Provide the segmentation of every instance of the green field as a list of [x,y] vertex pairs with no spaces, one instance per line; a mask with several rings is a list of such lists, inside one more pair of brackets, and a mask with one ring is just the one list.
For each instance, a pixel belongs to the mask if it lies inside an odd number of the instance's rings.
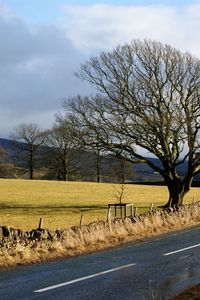
[[[83,225],[92,221],[100,219],[106,219],[107,209],[108,203],[113,203],[118,202],[117,194],[120,192],[121,186],[116,184],[76,182],[39,181],[21,180],[14,180],[0,179],[0,225],[6,225],[18,228],[29,230],[38,226],[39,218],[43,218],[44,222],[44,226],[50,229],[65,228],[71,225],[78,225],[80,221],[80,216],[83,215]],[[165,187],[138,185],[125,185],[125,189],[123,198],[123,202],[131,203],[143,210],[148,209],[153,202],[155,206],[166,203],[168,196],[167,188]],[[200,189],[193,187],[186,197],[184,202],[192,202],[194,198],[200,201]]]

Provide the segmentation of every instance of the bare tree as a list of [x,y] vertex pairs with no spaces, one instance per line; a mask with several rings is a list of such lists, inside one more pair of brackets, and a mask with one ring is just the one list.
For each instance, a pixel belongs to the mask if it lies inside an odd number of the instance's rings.
[[[119,46],[111,52],[102,52],[99,57],[92,57],[89,61],[82,65],[76,76],[89,82],[98,89],[98,95],[89,98],[77,96],[70,100],[66,105],[82,129],[88,128],[96,134],[102,146],[115,153],[119,157],[123,157],[132,162],[141,161],[146,163],[163,177],[169,192],[169,199],[166,206],[182,205],[185,194],[189,191],[193,177],[200,172],[200,60],[187,53],[182,53],[168,45],[164,45],[158,42],[146,40],[135,40],[129,44]],[[160,160],[162,166],[157,165],[140,153],[137,146],[146,150]],[[178,172],[178,167],[183,163],[187,164],[187,171],[183,178]]]
[[[68,112],[68,106],[69,102],[70,101],[67,100],[63,101],[63,106],[67,113],[66,114],[64,118],[71,124],[71,130],[70,128],[71,133],[76,139],[77,143],[77,147],[83,151],[85,151],[89,154],[91,154],[91,158],[94,158],[95,169],[96,182],[101,182],[102,178],[102,157],[104,152],[101,144],[99,140],[98,133],[83,124],[80,123],[82,122],[77,122],[77,118],[73,114],[69,115]],[[83,108],[87,111],[87,105]]]
[[37,157],[37,155],[39,152],[40,147],[43,145],[45,136],[44,132],[41,131],[37,124],[33,123],[22,123],[14,129],[10,136],[11,138],[14,142],[19,152],[19,154],[21,161],[24,165],[29,171],[29,178],[32,179],[34,178],[34,173]]
[[103,150],[99,141],[98,134],[96,137],[94,134],[90,134],[90,142],[85,140],[83,136],[82,137],[85,142],[84,145],[85,145],[84,149],[92,154],[94,154],[95,160],[95,164],[96,182],[99,183],[100,183],[102,179],[102,160]]
[[96,180],[99,184],[101,181],[101,175],[102,177],[101,172],[102,174],[101,170],[102,172],[101,168],[102,170],[101,163],[101,154],[102,150],[100,144],[99,142],[98,144],[98,138],[97,136],[97,141],[95,147],[93,147],[93,151],[95,155],[96,159]]
[[102,177],[103,181],[110,182],[120,183],[122,184],[127,182],[130,180],[132,180],[134,175],[133,164],[125,159],[126,158],[116,158],[116,156],[107,153],[103,156],[102,161]]
[[78,160],[76,159],[78,154],[76,149],[77,147],[77,140],[72,131],[69,123],[66,119],[59,115],[56,115],[56,123],[53,127],[48,133],[46,137],[46,143],[50,150],[52,154],[52,158],[54,161],[51,165],[57,170],[58,179],[61,179],[65,181],[69,180],[69,175],[73,174],[77,171],[78,165],[77,166]]

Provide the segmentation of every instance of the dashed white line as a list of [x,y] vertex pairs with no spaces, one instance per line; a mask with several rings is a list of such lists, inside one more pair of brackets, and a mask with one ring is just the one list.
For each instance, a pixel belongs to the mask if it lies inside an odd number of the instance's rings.
[[86,280],[92,278],[106,274],[120,270],[128,268],[133,266],[137,264],[133,263],[125,265],[115,268],[110,269],[97,273],[83,277],[79,278],[69,281],[65,282],[55,285],[51,286],[41,289],[35,290],[34,292],[36,293],[40,293],[55,289],[65,286],[69,285]]
[[164,256],[168,256],[176,253],[185,251],[193,248],[200,247],[200,244],[198,244],[184,248],[174,251],[163,254]]

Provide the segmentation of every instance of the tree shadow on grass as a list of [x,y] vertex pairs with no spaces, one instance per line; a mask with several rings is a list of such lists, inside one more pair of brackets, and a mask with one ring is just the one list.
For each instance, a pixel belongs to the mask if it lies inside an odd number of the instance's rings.
[[79,212],[93,211],[105,209],[108,207],[105,205],[69,205],[71,206],[65,205],[60,205],[62,206],[54,205],[38,205],[40,206],[32,205],[24,205],[20,206],[10,205],[2,205],[1,203],[0,208],[0,209],[5,210],[5,209],[12,210],[12,209],[19,210],[27,210],[31,209],[33,211],[47,210],[47,211],[51,210],[55,211],[66,210],[75,211],[73,212],[81,211]]

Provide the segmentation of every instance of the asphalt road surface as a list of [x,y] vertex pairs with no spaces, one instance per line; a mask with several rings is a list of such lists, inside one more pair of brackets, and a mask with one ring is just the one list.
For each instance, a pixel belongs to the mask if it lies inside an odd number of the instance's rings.
[[172,296],[189,287],[200,282],[200,228],[192,229],[135,244],[131,243],[112,249],[84,256],[37,265],[20,267],[10,271],[0,271],[0,300],[25,300],[29,299],[46,300],[113,300],[119,300],[134,299],[138,300],[151,299],[171,299]]

